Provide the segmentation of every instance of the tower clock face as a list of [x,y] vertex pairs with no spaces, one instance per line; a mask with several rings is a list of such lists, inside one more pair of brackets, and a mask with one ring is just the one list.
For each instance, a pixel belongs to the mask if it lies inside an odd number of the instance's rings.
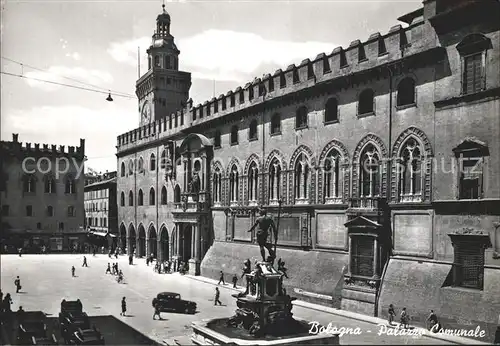
[[142,114],[141,112],[142,119],[144,123],[149,123],[151,119],[151,108],[149,102],[145,102],[144,107],[143,105]]

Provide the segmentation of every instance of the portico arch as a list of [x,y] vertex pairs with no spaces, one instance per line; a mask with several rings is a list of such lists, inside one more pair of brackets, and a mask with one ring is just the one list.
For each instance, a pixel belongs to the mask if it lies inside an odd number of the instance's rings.
[[169,260],[169,237],[167,228],[163,225],[160,231],[160,258],[162,261]]
[[129,225],[128,240],[128,254],[131,255],[136,251],[136,234],[135,227],[131,224]]
[[137,256],[140,257],[144,257],[146,254],[146,235],[144,227],[141,223],[139,226],[138,239],[138,247]]
[[124,224],[123,223],[120,225],[119,236],[119,246],[123,254],[124,253],[126,252],[127,244],[127,234],[126,229]]
[[148,247],[147,256],[153,255],[153,258],[157,258],[157,234],[154,225],[150,225],[148,232]]

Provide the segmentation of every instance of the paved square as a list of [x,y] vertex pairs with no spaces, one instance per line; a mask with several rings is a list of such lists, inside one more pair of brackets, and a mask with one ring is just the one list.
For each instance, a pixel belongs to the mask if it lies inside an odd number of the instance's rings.
[[[126,256],[120,256],[118,260],[109,258],[105,255],[87,255],[88,268],[82,267],[83,255],[24,255],[20,257],[13,255],[1,255],[1,288],[4,294],[11,293],[13,300],[12,310],[16,311],[21,304],[25,310],[41,310],[56,317],[59,312],[61,299],[73,300],[78,298],[82,301],[84,310],[91,316],[102,316],[111,315],[159,343],[164,343],[166,339],[180,338],[184,344],[191,332],[191,322],[203,319],[227,317],[232,316],[236,308],[236,301],[231,295],[235,291],[228,289],[221,289],[221,300],[224,306],[214,306],[214,285],[194,280],[179,274],[156,274],[151,266],[147,267],[143,259],[134,259],[135,265],[129,266]],[[296,306],[293,310],[294,316],[326,325],[330,323],[338,328],[342,327],[353,328],[359,327],[362,331],[361,335],[346,335],[341,338],[341,344],[448,344],[439,340],[423,337],[377,335],[379,328],[372,324]],[[163,291],[173,291],[181,294],[183,299],[195,301],[199,310],[194,316],[174,313],[162,313],[163,320],[152,320],[153,311],[151,303],[156,294]],[[108,262],[118,262],[124,274],[126,284],[118,284],[113,276],[105,273]],[[127,300],[127,311],[129,316],[121,317],[121,299],[124,295]],[[19,274],[23,288],[21,293],[15,294],[14,280]],[[72,265],[76,267],[76,277],[72,279],[71,272]]]

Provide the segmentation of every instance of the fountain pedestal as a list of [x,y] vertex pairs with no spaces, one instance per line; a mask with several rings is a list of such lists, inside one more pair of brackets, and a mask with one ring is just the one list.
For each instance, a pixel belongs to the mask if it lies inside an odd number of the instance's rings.
[[229,318],[215,319],[192,323],[193,330],[192,341],[199,345],[220,345],[224,344],[245,345],[303,345],[310,344],[335,345],[339,344],[338,334],[324,334],[314,335],[309,333],[310,326],[308,322],[293,318],[292,309],[292,301],[296,299],[289,296],[283,286],[283,274],[275,270],[272,264],[268,262],[257,262],[254,269],[251,273],[246,274],[246,291],[233,295],[237,300],[238,308],[235,315]]

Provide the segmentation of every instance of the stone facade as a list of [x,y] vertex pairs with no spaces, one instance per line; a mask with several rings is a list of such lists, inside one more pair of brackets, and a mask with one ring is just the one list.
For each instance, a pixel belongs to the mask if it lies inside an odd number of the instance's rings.
[[[394,25],[386,35],[375,33],[365,42],[354,40],[348,48],[341,48],[263,77],[195,107],[189,99],[185,107],[118,137],[118,194],[123,193],[128,203],[119,209],[119,224],[131,243],[140,245],[144,254],[149,237],[164,239],[164,258],[178,259],[197,266],[190,271],[215,278],[221,269],[227,274],[240,273],[244,260],[260,258],[255,234],[247,232],[255,220],[255,205],[264,205],[279,223],[278,256],[283,257],[292,276],[288,282],[301,297],[332,295],[323,303],[372,315],[384,315],[390,302],[399,308],[406,306],[412,316],[425,316],[431,308],[442,318],[457,325],[480,321],[487,329],[498,322],[492,311],[500,308],[495,292],[500,275],[500,117],[500,47],[499,4],[495,1],[426,1],[423,7],[398,19],[408,26]],[[426,298],[412,287],[431,287],[437,298],[421,303]],[[145,202],[153,189],[154,203],[136,204],[141,189]],[[456,315],[449,309],[454,303],[469,307]],[[409,276],[408,267],[416,271]],[[141,168],[141,159],[148,164]],[[156,161],[150,166],[152,154]]]
[[45,246],[47,250],[52,252],[76,250],[82,247],[85,239],[84,232],[84,182],[83,169],[85,153],[85,141],[81,138],[79,147],[69,146],[67,150],[62,146],[34,143],[23,143],[18,141],[18,134],[13,134],[13,141],[1,141],[2,181],[1,197],[2,211],[2,245],[9,247],[23,247],[27,251],[40,251],[41,247]]

